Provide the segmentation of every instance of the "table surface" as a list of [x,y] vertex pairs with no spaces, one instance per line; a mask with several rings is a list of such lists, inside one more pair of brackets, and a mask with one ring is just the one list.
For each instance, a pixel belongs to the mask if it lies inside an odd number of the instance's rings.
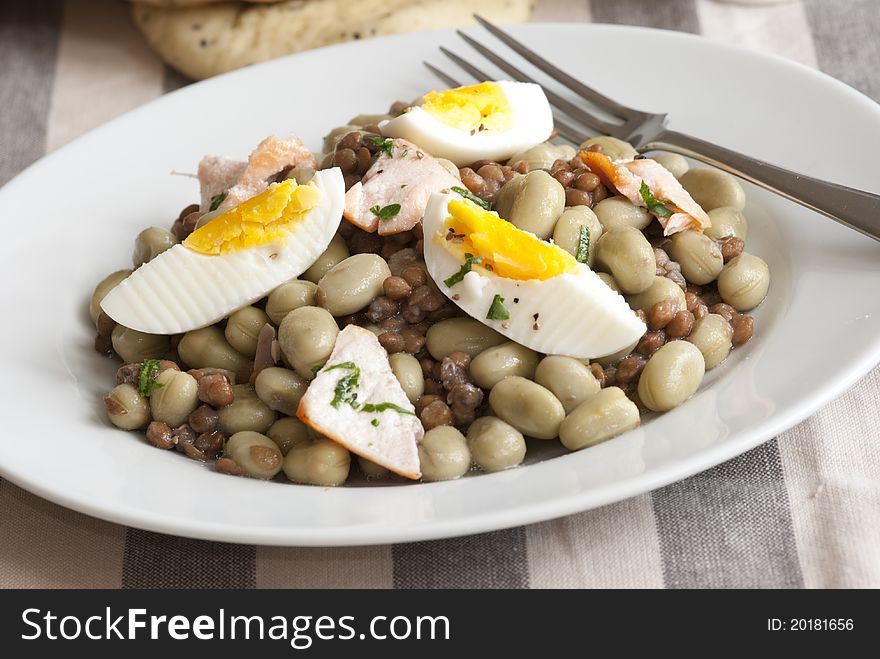
[[[258,547],[182,539],[111,524],[53,505],[5,481],[0,482],[0,587],[386,587],[405,588],[428,587],[880,587],[880,371],[878,367],[845,395],[793,429],[739,457],[686,480],[616,504],[553,521],[465,538],[388,546],[329,549]],[[128,6],[118,0],[6,1],[0,3],[0,185],[42,155],[110,118],[187,83],[152,54],[128,18]],[[777,54],[823,70],[880,100],[880,39],[880,3],[875,0],[803,0],[760,6],[702,0],[537,0],[534,19],[635,24],[699,33],[707,38]]]

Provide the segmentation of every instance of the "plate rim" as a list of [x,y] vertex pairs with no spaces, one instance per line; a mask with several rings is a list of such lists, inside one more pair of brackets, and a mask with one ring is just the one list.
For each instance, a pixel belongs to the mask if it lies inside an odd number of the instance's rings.
[[[24,477],[7,467],[0,455],[0,476],[14,484],[52,502],[82,513],[118,524],[186,537],[227,542],[287,546],[343,546],[372,545],[455,537],[549,520],[618,501],[668,485],[742,454],[779,435],[843,394],[880,362],[880,343],[880,338],[864,347],[858,360],[829,384],[814,391],[782,414],[774,413],[757,431],[754,426],[737,432],[737,441],[717,444],[637,475],[538,503],[531,503],[462,520],[457,518],[437,520],[408,527],[370,527],[365,536],[355,527],[328,528],[324,527],[300,528],[260,527],[160,516],[128,504],[103,507],[62,492],[57,492],[37,481]],[[64,156],[67,150],[119,122],[126,121],[171,97],[203,85],[226,84],[237,76],[251,75],[254,69],[275,66],[281,61],[290,61],[304,56],[319,57],[328,50],[359,48],[365,42],[339,44],[286,56],[227,73],[162,95],[98,126],[39,159],[16,175],[0,189],[0,206],[23,180],[38,174],[41,168]],[[761,60],[770,59],[835,85],[838,89],[880,116],[880,105],[859,91],[821,71],[782,57],[713,41],[699,35],[643,27],[585,23],[542,22],[511,26],[512,31],[546,27],[575,31],[610,30],[618,32],[663,32],[665,38],[700,42],[706,46]],[[454,35],[453,29],[419,33],[425,35]],[[405,39],[413,35],[396,35],[378,38],[383,41]],[[419,486],[429,488],[440,484],[425,483]],[[486,479],[496,476],[489,473],[478,478]]]

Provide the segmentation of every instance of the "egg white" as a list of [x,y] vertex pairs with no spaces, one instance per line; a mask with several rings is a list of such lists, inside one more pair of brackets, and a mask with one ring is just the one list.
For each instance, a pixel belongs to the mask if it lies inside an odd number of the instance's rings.
[[328,246],[339,225],[343,211],[345,190],[341,169],[335,168],[317,172],[312,180],[322,193],[319,204],[291,226],[284,240],[218,255],[204,255],[178,244],[140,267],[107,294],[101,305],[106,314],[123,326],[151,334],[176,334],[212,324],[230,313],[259,299],[283,282],[296,277],[306,270]]
[[467,165],[481,159],[503,161],[518,152],[528,149],[549,139],[553,130],[553,118],[551,108],[541,87],[537,84],[501,80],[497,82],[506,96],[512,114],[510,128],[503,130],[487,130],[471,134],[442,122],[418,106],[403,115],[381,122],[379,126],[381,133],[387,137],[403,138],[418,145],[434,156],[448,159],[458,166]]
[[[450,194],[434,193],[428,203],[424,218],[424,255],[429,274],[443,293],[469,315],[514,341],[541,353],[593,359],[614,353],[636,342],[646,331],[646,326],[629,307],[625,299],[606,285],[596,274],[582,263],[577,273],[566,273],[544,280],[513,280],[476,267],[459,283],[449,288],[443,281],[459,271],[462,265],[462,259],[445,247],[444,223],[449,216],[448,202],[458,198]],[[510,316],[509,320],[491,320],[486,317],[495,295],[501,295]]]

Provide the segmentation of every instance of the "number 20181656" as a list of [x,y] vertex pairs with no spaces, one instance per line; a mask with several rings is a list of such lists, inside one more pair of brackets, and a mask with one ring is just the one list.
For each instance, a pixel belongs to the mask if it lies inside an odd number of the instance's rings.
[[837,618],[838,619],[810,618],[793,618],[786,620],[775,618],[769,618],[767,621],[767,627],[768,631],[851,631],[854,627],[854,623],[852,619]]

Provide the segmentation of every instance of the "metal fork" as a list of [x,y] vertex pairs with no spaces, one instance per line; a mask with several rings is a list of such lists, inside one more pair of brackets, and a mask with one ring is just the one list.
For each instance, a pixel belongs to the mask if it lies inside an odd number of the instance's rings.
[[[631,143],[640,154],[655,151],[674,152],[708,164],[746,180],[830,218],[880,242],[880,195],[802,175],[666,127],[667,115],[643,112],[616,102],[563,71],[484,18],[475,14],[475,19],[493,35],[527,61],[554,80],[615,118],[611,122],[589,112],[543,85],[548,101],[559,111],[599,134],[606,134]],[[489,48],[459,30],[458,35],[475,50],[515,80],[541,84]],[[492,80],[492,76],[443,46],[439,49],[455,63],[478,80]],[[563,120],[556,118],[555,123],[558,135],[577,145],[589,136]],[[428,68],[450,86],[461,86],[454,78],[425,61]]]

